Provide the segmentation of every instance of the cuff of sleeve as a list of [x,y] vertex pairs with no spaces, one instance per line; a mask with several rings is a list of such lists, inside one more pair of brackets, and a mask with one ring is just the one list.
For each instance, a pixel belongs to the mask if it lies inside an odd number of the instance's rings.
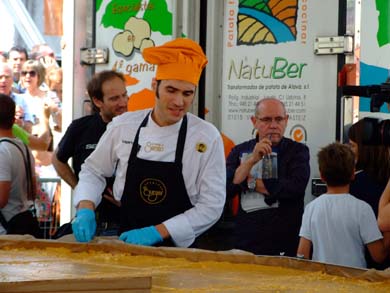
[[82,195],[80,194],[85,194],[89,192],[87,192],[85,193],[77,189],[77,185],[74,191],[74,195],[73,204],[76,208],[80,201],[87,200],[93,202],[95,206],[95,208],[100,204],[101,200],[101,196],[96,196],[94,197]]
[[164,222],[163,223],[167,229],[170,235],[172,240],[176,246],[181,247],[189,247],[195,240],[195,234],[187,218],[182,214],[179,215]]

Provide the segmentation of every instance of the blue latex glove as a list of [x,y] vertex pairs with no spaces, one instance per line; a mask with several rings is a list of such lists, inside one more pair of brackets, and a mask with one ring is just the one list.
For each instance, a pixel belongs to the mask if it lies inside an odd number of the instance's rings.
[[93,210],[86,208],[80,208],[76,213],[76,218],[73,220],[72,225],[73,234],[78,242],[87,242],[91,241],[95,234],[96,230],[96,225],[95,214]]
[[136,229],[125,232],[124,232],[120,235],[119,239],[127,243],[139,245],[151,246],[158,243],[163,241],[163,239],[160,234],[154,226],[149,226],[151,227],[140,228],[142,229]]

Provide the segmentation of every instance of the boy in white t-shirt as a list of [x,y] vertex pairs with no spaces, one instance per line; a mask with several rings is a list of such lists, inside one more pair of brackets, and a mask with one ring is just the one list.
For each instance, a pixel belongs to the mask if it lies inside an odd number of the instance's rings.
[[327,185],[327,193],[322,195],[311,202],[306,206],[299,235],[301,236],[297,256],[316,261],[346,266],[359,267],[366,267],[364,252],[366,246],[374,261],[380,263],[386,258],[387,254],[379,228],[372,208],[365,202],[349,194],[349,186],[354,177],[355,157],[350,147],[337,143],[333,143],[321,149],[318,155],[318,161],[321,178]]

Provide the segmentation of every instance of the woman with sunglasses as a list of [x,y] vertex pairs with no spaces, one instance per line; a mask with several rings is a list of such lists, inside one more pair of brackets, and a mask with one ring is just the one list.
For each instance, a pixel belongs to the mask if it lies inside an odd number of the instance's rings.
[[[54,132],[55,114],[59,111],[58,106],[55,102],[58,98],[55,92],[48,90],[47,87],[41,87],[45,79],[45,69],[41,62],[34,60],[28,60],[23,64],[21,72],[21,79],[22,85],[27,91],[23,94],[28,104],[33,117],[32,135],[39,137],[47,131]],[[33,151],[36,163],[36,172],[40,178],[57,178],[57,175],[54,168],[51,164],[52,150],[53,146],[52,142],[47,151]],[[42,183],[42,189],[48,192],[51,199],[56,187],[56,183],[47,182],[49,183]]]
[[[21,81],[24,88],[26,88],[26,92],[23,94],[28,104],[33,117],[32,135],[39,135],[51,128],[50,125],[50,118],[53,118],[53,114],[58,111],[56,103],[53,102],[58,99],[58,98],[55,92],[46,89],[46,87],[41,87],[45,79],[45,68],[39,61],[29,60],[24,63],[21,72]],[[48,165],[44,163],[45,159],[43,165]]]

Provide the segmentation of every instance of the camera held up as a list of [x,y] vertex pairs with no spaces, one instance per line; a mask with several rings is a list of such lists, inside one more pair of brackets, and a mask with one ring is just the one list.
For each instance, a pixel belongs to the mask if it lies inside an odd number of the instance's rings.
[[[378,112],[384,103],[390,103],[390,82],[386,82],[379,85],[361,86],[344,86],[342,89],[343,95],[355,96],[368,97],[371,99],[370,104],[370,112]],[[384,120],[376,118],[370,118],[366,117],[358,122],[362,123],[363,139],[363,143],[369,145],[383,145],[390,146],[390,120]]]

